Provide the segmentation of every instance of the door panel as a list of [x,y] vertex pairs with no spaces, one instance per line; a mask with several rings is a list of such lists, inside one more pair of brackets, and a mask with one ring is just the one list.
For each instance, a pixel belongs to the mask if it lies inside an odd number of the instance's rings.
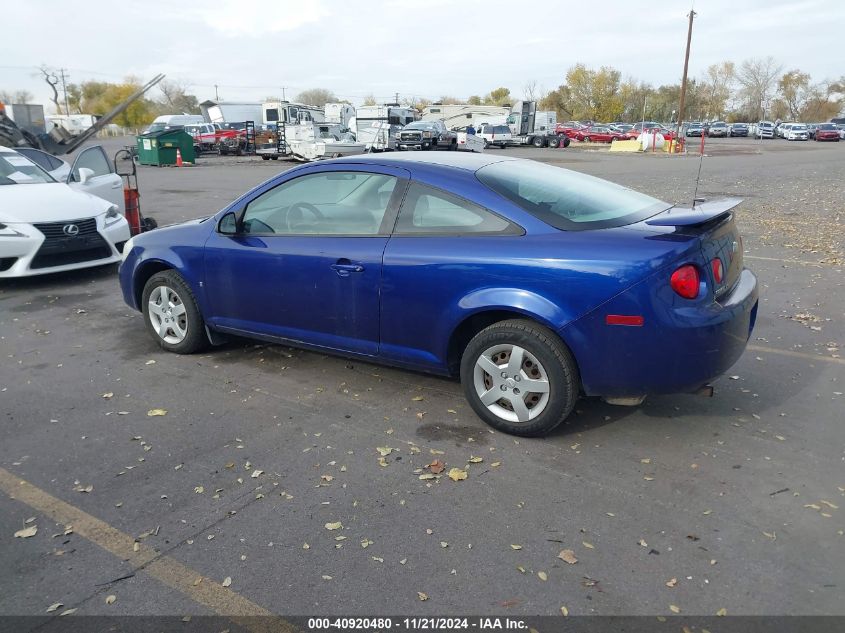
[[[73,189],[100,197],[117,206],[121,213],[125,213],[125,205],[122,178],[113,172],[113,168],[101,146],[94,146],[86,149],[81,152],[72,165],[68,181],[69,186]],[[80,183],[79,168],[90,168],[95,174],[84,183]]]
[[292,175],[284,175],[258,190],[239,210],[238,231],[234,236],[213,232],[205,246],[206,297],[209,308],[208,323],[214,327],[257,333],[352,352],[373,355],[378,354],[380,334],[380,301],[382,258],[407,180],[405,170],[371,166],[338,164],[304,169]]

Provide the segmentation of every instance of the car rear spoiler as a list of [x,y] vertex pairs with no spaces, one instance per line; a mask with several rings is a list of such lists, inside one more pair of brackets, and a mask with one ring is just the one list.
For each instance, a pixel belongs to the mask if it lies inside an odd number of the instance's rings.
[[654,226],[694,226],[704,224],[721,218],[727,215],[743,201],[739,198],[724,198],[706,202],[700,203],[691,208],[681,208],[673,207],[647,220],[646,224]]

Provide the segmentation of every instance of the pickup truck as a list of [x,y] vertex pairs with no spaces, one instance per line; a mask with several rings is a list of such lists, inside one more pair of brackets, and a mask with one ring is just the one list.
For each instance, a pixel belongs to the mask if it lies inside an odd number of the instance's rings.
[[427,120],[423,121],[416,121],[407,125],[396,134],[396,150],[428,150],[440,148],[450,150],[457,150],[457,134],[447,129],[442,120]]

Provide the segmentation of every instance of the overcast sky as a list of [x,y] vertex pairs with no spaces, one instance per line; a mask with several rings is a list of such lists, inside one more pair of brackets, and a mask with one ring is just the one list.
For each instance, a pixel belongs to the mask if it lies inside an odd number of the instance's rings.
[[[0,90],[28,89],[38,101],[48,105],[49,87],[36,75],[39,64],[68,69],[71,83],[94,79],[118,82],[129,73],[145,80],[160,72],[188,83],[200,101],[214,97],[216,83],[221,100],[256,100],[285,91],[287,99],[308,88],[325,87],[355,104],[371,93],[380,101],[416,95],[432,99],[447,95],[463,98],[505,85],[519,98],[527,81],[534,80],[546,91],[560,85],[568,67],[580,61],[590,67],[612,66],[628,76],[657,85],[680,81],[690,0],[605,0],[601,3],[542,0],[246,0],[106,2],[99,0],[33,0],[3,3],[3,54],[0,58]],[[697,0],[689,75],[700,77],[711,63],[772,55],[787,69],[798,68],[811,74],[814,81],[845,75],[845,0]]]

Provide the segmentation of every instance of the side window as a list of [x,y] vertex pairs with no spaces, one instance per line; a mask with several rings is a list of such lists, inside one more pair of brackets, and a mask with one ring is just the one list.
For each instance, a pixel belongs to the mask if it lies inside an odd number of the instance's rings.
[[242,225],[244,233],[268,235],[276,234],[289,235],[378,235],[398,179],[392,176],[361,172],[338,172],[334,171],[305,175],[284,183],[264,193],[249,203],[245,210]]
[[521,228],[473,203],[438,189],[417,183],[411,183],[399,213],[395,234],[400,235],[427,234],[441,235],[480,234],[498,233],[512,235],[521,233]]
[[86,168],[90,169],[94,172],[94,176],[102,176],[112,173],[111,167],[103,151],[100,147],[91,147],[81,153],[74,164],[73,169],[73,180],[79,182],[79,168]]

